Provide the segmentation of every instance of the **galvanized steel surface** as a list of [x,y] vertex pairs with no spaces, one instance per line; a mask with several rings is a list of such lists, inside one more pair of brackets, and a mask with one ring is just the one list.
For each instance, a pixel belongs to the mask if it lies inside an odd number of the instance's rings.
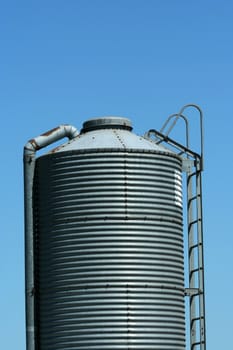
[[37,294],[36,303],[39,350],[72,349],[86,350],[119,349],[152,349],[185,350],[184,281],[182,217],[181,160],[175,156],[151,150],[113,148],[111,149],[73,150],[46,155],[37,159],[34,192],[34,221],[36,240],[36,282]]
[[130,120],[126,118],[122,117],[107,116],[105,117],[90,119],[85,122],[84,121],[83,127],[81,131],[82,133],[85,132],[93,130],[108,128],[115,129],[120,128],[118,129],[132,130],[132,125]]
[[92,119],[84,123],[80,134],[75,137],[75,138],[51,151],[53,153],[80,150],[86,151],[91,149],[94,150],[106,149],[110,150],[115,149],[127,150],[132,149],[138,149],[146,151],[155,151],[174,155],[173,152],[161,145],[157,145],[153,140],[142,137],[130,132],[131,126],[130,122],[127,118],[108,117],[103,118]]

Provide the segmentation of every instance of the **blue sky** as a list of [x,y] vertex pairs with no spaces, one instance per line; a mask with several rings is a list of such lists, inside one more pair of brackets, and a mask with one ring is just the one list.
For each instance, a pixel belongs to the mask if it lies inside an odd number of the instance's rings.
[[[207,333],[207,345],[210,350],[231,349],[233,318],[233,281],[232,274],[233,266],[232,197],[233,143],[232,139],[233,125],[232,111],[233,89],[233,2],[226,0],[197,0],[193,1],[175,0],[70,0],[12,1],[0,1],[0,98],[2,166],[1,171],[1,200],[0,273],[1,278],[0,319],[0,347],[5,350],[25,350],[24,311],[24,247],[22,149],[27,140],[60,124],[69,123],[80,129],[85,119],[103,115],[117,115],[129,117],[133,123],[135,133],[142,134],[150,128],[160,129],[168,114],[176,112],[186,103],[197,103],[203,109],[205,129],[205,171],[203,175],[206,295]],[[194,113],[192,147],[199,147]]]

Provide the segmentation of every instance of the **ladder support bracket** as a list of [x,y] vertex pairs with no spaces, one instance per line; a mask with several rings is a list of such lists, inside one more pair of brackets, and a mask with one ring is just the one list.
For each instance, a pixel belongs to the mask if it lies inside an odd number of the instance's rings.
[[182,160],[182,168],[183,172],[191,172],[193,167],[195,166],[194,162],[195,161],[190,159],[184,158]]
[[186,296],[193,297],[193,296],[201,294],[199,289],[197,288],[185,288],[184,295]]

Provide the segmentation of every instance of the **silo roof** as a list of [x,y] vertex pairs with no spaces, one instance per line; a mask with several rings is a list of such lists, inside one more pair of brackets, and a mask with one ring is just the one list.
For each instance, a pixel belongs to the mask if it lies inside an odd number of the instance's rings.
[[131,131],[132,129],[131,121],[127,118],[109,116],[111,117],[103,117],[91,119],[83,123],[83,127],[79,135],[73,139],[51,151],[52,152],[61,152],[79,150],[102,149],[117,149],[121,150],[129,149],[168,153],[175,155],[172,151],[162,146],[157,144],[152,140],[137,135]]

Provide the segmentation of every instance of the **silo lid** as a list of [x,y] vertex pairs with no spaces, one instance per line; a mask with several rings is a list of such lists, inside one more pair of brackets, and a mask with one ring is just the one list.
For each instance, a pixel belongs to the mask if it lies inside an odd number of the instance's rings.
[[130,120],[126,118],[122,117],[119,117],[107,116],[105,117],[90,119],[83,123],[83,127],[81,131],[81,133],[83,133],[99,129],[108,128],[116,128],[128,130],[132,130],[132,125]]

